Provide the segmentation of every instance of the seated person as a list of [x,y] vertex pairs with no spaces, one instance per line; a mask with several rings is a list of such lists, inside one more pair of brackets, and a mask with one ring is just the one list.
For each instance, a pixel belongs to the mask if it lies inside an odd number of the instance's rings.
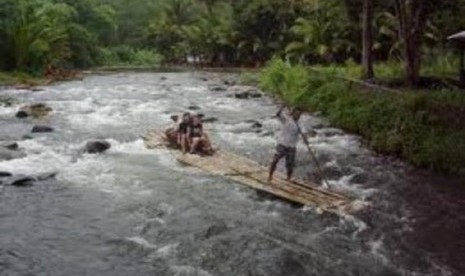
[[195,153],[195,152],[199,147],[202,148],[202,153],[205,153],[210,154],[213,152],[209,138],[203,130],[203,127],[202,122],[200,116],[196,115],[192,117],[192,122],[189,128],[189,136],[191,140],[190,143],[191,143],[190,152],[191,154]]
[[170,147],[177,147],[177,143],[178,133],[177,131],[179,123],[178,124],[179,118],[179,116],[177,115],[173,115],[170,117],[173,122],[173,123],[167,130],[166,128],[165,134],[167,141],[168,142]]
[[177,142],[179,146],[180,144],[183,153],[187,153],[187,148],[189,145],[189,138],[188,134],[189,128],[191,124],[191,117],[190,113],[186,112],[187,113],[184,113],[181,121],[178,125],[177,130]]

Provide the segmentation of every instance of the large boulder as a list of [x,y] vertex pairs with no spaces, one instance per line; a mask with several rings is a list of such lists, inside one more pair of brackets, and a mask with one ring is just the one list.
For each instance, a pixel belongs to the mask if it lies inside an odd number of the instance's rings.
[[23,158],[27,155],[26,154],[20,151],[13,150],[1,147],[0,148],[0,161],[5,161],[15,159]]
[[52,132],[55,130],[51,127],[42,125],[37,125],[32,128],[32,133],[47,133]]
[[108,142],[104,140],[91,140],[93,141],[88,141],[85,146],[84,151],[91,154],[102,153],[109,149],[111,146],[112,145]]

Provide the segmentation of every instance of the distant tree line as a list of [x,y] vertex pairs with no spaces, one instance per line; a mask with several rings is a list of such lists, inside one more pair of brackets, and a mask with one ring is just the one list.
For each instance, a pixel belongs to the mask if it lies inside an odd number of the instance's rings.
[[364,77],[373,78],[372,62],[394,59],[405,61],[406,76],[414,84],[418,79],[422,54],[425,49],[443,47],[448,35],[465,28],[465,0],[267,0],[37,0],[0,0],[0,70],[40,71],[50,67],[84,68],[97,65],[121,62],[152,62],[163,57],[166,62],[173,63],[195,62],[199,64],[220,66],[261,65],[275,55],[304,63],[336,63],[352,59],[364,65]]

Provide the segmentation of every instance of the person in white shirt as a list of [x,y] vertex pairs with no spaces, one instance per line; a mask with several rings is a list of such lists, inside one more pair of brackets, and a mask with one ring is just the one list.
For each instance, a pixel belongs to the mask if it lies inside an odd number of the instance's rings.
[[278,137],[277,141],[276,152],[270,165],[268,182],[272,183],[271,182],[278,163],[284,156],[286,162],[287,178],[288,181],[291,180],[295,164],[296,152],[296,147],[299,140],[299,136],[301,135],[301,130],[298,122],[302,113],[300,110],[296,109],[291,110],[287,115],[284,111],[284,105],[276,114],[282,125],[281,131]]

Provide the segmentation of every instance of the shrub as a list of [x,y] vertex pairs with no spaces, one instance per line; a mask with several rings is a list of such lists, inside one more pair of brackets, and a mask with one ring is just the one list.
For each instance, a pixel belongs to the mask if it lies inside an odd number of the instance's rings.
[[100,56],[99,60],[101,65],[110,66],[132,65],[139,66],[153,66],[160,65],[163,59],[161,55],[152,50],[142,49],[136,49],[126,45],[108,48],[100,48]]
[[[351,72],[354,68],[346,70],[340,67],[334,66],[327,67],[320,71],[308,70],[301,66],[292,66],[280,60],[275,59],[263,70],[261,80],[261,87],[268,91],[278,95],[286,102],[294,106],[298,105],[309,111],[320,111],[330,119],[331,123],[350,132],[359,134],[366,138],[370,147],[379,152],[399,155],[416,165],[432,168],[442,172],[464,173],[465,155],[465,123],[461,118],[465,118],[465,93],[456,91],[410,91],[406,90],[401,93],[374,92],[365,88],[349,84],[340,77],[346,72]],[[394,68],[387,65],[385,68]]]

